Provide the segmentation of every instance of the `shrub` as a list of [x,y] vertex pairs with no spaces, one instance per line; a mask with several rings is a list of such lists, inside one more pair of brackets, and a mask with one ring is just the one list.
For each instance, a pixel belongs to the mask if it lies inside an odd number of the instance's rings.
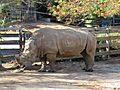
[[53,16],[57,16],[56,17],[58,21],[62,21],[66,23],[67,24],[69,24],[77,22],[82,22],[86,20],[87,18],[94,17],[103,17],[105,18],[111,16],[115,14],[119,11],[119,1],[117,0],[54,0],[54,3],[53,4],[49,3],[48,6],[49,9]]

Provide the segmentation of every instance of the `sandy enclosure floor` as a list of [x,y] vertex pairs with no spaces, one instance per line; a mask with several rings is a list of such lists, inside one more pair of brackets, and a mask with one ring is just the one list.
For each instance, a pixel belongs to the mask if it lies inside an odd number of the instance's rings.
[[[96,62],[94,68],[94,72],[83,72],[85,71],[81,70],[81,66],[83,66],[83,62],[70,62],[66,61],[68,62],[61,62],[57,63],[57,68],[61,68],[55,73],[43,72],[38,72],[35,70],[25,70],[25,72],[19,73],[15,73],[14,70],[2,71],[0,73],[0,90],[120,90],[120,62],[115,63],[107,62]],[[4,67],[10,68],[8,64],[5,64]]]

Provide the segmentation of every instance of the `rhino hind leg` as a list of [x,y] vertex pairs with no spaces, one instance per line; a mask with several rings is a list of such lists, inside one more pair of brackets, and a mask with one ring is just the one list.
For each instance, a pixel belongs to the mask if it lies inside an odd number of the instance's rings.
[[94,59],[94,55],[91,53],[88,54],[85,52],[80,53],[82,54],[85,60],[85,68],[82,69],[85,70],[87,72],[92,72],[93,71]]

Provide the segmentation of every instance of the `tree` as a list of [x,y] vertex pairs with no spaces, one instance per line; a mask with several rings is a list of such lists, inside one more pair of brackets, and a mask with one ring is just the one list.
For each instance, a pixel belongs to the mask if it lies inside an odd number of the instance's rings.
[[[34,6],[37,4],[35,3],[42,5],[46,5],[46,7],[48,3],[52,1],[53,0],[0,0],[0,26],[2,26],[7,22],[11,22],[7,20],[9,19],[8,18],[9,14],[8,14],[11,7],[14,7],[18,5],[24,5],[28,7],[32,6],[30,5]],[[38,6],[38,8],[39,8],[39,7]]]
[[115,14],[117,14],[117,11],[118,13],[120,8],[119,1],[120,0],[54,0],[54,3],[52,4],[49,3],[49,5],[48,3],[49,9],[52,14],[52,15],[56,16],[58,21],[62,21],[67,23],[68,24],[69,24],[81,21],[81,22],[85,20],[90,17],[96,16],[97,17],[101,17],[105,18],[111,16]]

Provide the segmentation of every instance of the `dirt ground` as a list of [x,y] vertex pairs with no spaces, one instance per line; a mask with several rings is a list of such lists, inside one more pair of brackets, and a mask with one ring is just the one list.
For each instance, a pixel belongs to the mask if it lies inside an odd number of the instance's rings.
[[[67,61],[63,62],[59,62],[56,64],[57,72],[53,73],[47,72],[37,72],[37,70],[25,70],[24,72],[20,73],[16,73],[15,70],[11,70],[3,71],[0,72],[0,90],[120,90],[120,60],[116,61],[112,60],[114,61],[103,61],[95,62],[94,68],[94,72],[86,72],[81,69],[84,65],[83,61],[81,62],[73,62]],[[7,63],[2,65],[7,68],[11,68],[13,64],[9,64]]]

